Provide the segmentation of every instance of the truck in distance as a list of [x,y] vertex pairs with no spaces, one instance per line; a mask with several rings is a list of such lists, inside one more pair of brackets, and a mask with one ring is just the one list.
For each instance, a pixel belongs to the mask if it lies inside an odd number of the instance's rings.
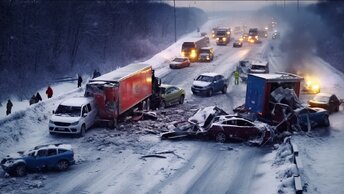
[[209,37],[197,37],[199,38],[194,38],[187,41],[182,44],[181,54],[184,58],[185,57],[189,58],[190,61],[197,61],[199,57],[200,51],[202,47],[208,47],[209,45]]
[[216,33],[215,31],[216,35],[216,41],[217,45],[227,45],[229,43],[231,36],[231,29],[228,27],[220,27],[222,28],[217,28]]
[[251,43],[258,43],[259,38],[258,34],[259,36],[258,32],[258,28],[250,28],[249,31],[248,38],[248,42]]

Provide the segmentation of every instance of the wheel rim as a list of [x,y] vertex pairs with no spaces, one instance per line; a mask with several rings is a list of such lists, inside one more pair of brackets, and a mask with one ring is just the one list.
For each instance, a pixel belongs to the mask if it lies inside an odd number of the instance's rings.
[[59,170],[66,170],[68,167],[68,162],[66,161],[60,161],[58,165]]
[[218,132],[216,136],[216,140],[217,142],[221,142],[222,143],[226,141],[226,137],[224,133],[222,132]]
[[18,176],[22,176],[25,175],[25,166],[21,165],[16,168],[16,172]]

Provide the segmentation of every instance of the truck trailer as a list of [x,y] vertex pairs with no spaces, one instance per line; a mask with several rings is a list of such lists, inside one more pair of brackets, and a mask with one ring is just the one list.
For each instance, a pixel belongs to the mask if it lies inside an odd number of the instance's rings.
[[89,82],[86,86],[85,95],[87,97],[94,97],[98,108],[97,121],[103,122],[107,122],[109,126],[116,127],[118,120],[124,116],[129,115],[136,108],[142,109],[143,108],[155,108],[159,107],[160,99],[160,93],[159,88],[160,82],[159,78],[155,77],[154,71],[150,65],[144,64],[131,64],[113,71],[91,80]]
[[197,38],[193,38],[187,41],[182,44],[181,55],[184,57],[188,57],[190,61],[197,61],[199,57],[200,51],[202,47],[208,47],[209,45],[209,37],[199,37]]

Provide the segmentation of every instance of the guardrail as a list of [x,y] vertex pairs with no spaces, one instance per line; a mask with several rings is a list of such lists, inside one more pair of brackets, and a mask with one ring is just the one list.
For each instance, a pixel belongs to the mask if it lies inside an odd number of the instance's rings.
[[297,174],[295,175],[294,176],[294,185],[295,193],[298,194],[302,194],[303,192],[302,179],[303,169],[303,165],[299,153],[300,155],[298,147],[295,143],[292,143],[289,137],[286,141],[291,145],[291,147],[293,155],[293,161],[296,166],[297,170]]

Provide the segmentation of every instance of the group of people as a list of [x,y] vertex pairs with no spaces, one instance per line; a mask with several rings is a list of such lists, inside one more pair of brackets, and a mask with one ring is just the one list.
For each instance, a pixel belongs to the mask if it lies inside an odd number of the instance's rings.
[[[38,91],[35,96],[34,94],[30,99],[29,101],[29,105],[31,105],[40,102],[38,101],[42,101],[42,98]],[[12,114],[11,113],[12,110],[13,104],[10,99],[7,101],[6,108],[6,115]],[[48,99],[52,97],[53,95],[53,90],[50,85],[49,85],[45,93],[46,93]],[[77,85],[78,88],[82,86],[81,85],[83,81],[82,77],[79,75],[78,74]],[[101,75],[99,71],[95,70],[94,70],[92,79],[93,78],[99,77]]]

